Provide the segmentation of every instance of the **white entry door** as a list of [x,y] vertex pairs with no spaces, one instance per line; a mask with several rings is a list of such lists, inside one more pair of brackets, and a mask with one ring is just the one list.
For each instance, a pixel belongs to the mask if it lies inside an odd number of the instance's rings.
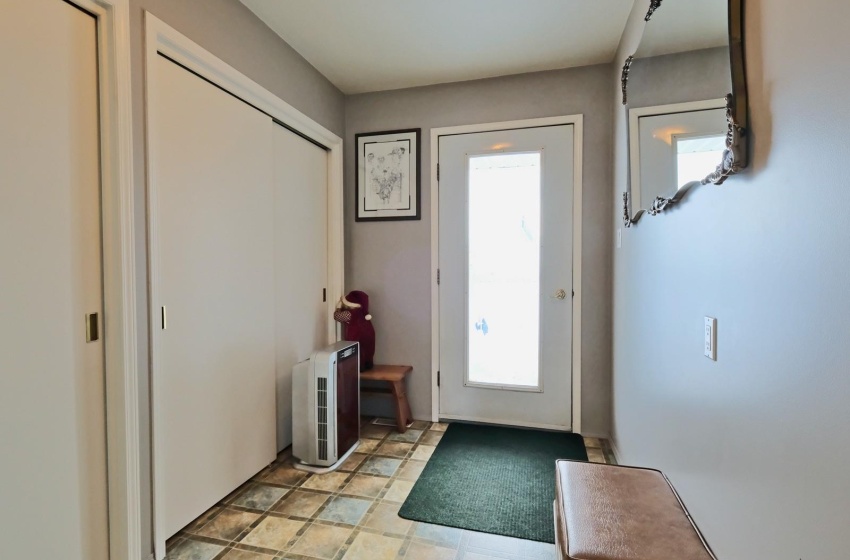
[[0,558],[60,558],[70,560],[105,560],[108,556],[107,479],[103,332],[94,333],[94,313],[100,328],[103,320],[97,36],[96,18],[63,0],[0,1],[0,239],[0,434],[3,481],[0,485]]
[[574,164],[574,125],[555,126],[442,136],[439,140],[440,417],[511,425],[543,427],[566,430],[571,428],[572,235]]

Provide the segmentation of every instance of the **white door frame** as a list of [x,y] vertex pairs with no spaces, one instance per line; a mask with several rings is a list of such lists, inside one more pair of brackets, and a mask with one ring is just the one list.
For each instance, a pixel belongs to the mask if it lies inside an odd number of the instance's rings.
[[[160,53],[200,76],[250,104],[305,136],[328,148],[328,286],[327,339],[329,344],[337,338],[336,323],[333,318],[333,302],[343,294],[344,285],[343,176],[342,172],[343,140],[338,136],[232,67],[150,13],[145,11],[146,52],[145,57],[147,114],[150,114],[154,97],[151,93],[156,84],[155,62]],[[152,393],[151,414],[153,429],[154,542],[155,557],[161,559],[165,554],[165,536],[161,525],[162,516],[156,514],[157,504],[161,502],[162,487],[156,483],[156,473],[159,460],[156,453],[157,432],[165,427],[157,427],[158,405],[154,389]],[[159,243],[156,213],[148,211],[148,234],[150,303],[159,301],[160,284]],[[154,135],[150,119],[147,119],[147,149],[148,209],[157,209],[158,189],[152,171],[156,164],[150,144]],[[151,379],[154,387],[157,373],[161,330],[153,326],[156,321],[151,321],[150,330],[151,352]]]
[[109,541],[110,559],[140,560],[142,555],[140,472],[140,438],[139,431],[135,245],[132,131],[129,0],[68,0],[97,19],[98,74],[100,131],[102,236],[105,376]]
[[[440,334],[439,289],[437,282],[437,272],[439,265],[439,185],[437,177],[437,166],[439,159],[439,136],[561,125],[574,125],[574,150],[573,245],[573,279],[572,372],[572,412],[571,431],[578,433],[581,429],[581,329],[582,295],[581,273],[582,257],[582,193],[583,115],[573,115],[437,128],[431,129],[431,319],[432,328],[431,341],[432,381],[432,421],[440,421],[438,374],[440,366]],[[529,424],[528,427],[541,427]]]

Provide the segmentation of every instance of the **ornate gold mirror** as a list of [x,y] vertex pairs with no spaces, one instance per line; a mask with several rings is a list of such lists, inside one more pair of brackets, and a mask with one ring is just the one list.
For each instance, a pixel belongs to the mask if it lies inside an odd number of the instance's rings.
[[743,49],[743,0],[650,0],[646,17],[646,25],[637,51],[625,61],[622,77],[623,100],[629,123],[629,189],[623,194],[625,226],[629,227],[645,214],[656,215],[681,202],[690,189],[700,185],[721,184],[730,176],[746,167],[748,160],[746,138],[748,118]]

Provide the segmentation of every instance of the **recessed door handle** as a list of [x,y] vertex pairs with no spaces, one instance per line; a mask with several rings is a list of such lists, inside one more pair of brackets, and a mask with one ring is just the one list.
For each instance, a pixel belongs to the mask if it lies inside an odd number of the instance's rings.
[[557,290],[554,296],[554,298],[561,300],[565,299],[567,294],[565,290],[564,289],[560,289],[558,290]]
[[88,343],[93,342],[99,340],[99,318],[98,313],[91,313],[85,315],[86,327],[86,342]]

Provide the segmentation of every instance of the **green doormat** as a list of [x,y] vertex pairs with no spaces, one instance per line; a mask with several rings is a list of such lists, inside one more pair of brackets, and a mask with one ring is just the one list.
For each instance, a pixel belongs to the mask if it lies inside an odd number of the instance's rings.
[[550,543],[555,543],[553,508],[555,496],[555,459],[588,460],[582,436],[575,434],[458,423],[451,423],[399,512],[401,517],[411,520]]

